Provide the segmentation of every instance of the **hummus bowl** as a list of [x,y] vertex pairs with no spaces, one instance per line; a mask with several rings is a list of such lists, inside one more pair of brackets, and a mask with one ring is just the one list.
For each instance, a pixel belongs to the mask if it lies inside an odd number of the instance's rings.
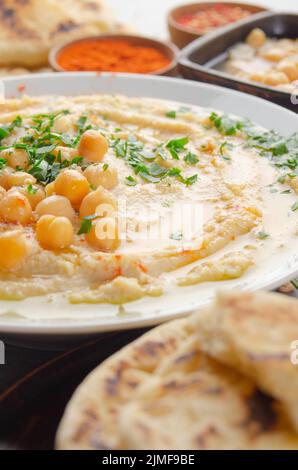
[[218,289],[273,289],[298,275],[298,176],[296,172],[298,148],[297,115],[260,99],[214,86],[175,79],[118,74],[72,74],[22,77],[4,80],[0,111],[0,162],[2,166],[0,177],[0,331],[1,335],[63,335],[68,337],[157,324],[174,317],[184,315],[209,303]]

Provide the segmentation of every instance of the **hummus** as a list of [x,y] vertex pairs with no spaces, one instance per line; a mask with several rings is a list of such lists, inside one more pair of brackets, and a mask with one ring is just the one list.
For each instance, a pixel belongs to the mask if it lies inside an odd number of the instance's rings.
[[[0,143],[1,172],[0,183],[4,187],[0,200],[0,243],[2,234],[16,232],[26,237],[26,256],[10,266],[4,256],[0,256],[0,300],[19,301],[33,297],[42,297],[47,303],[53,296],[60,296],[70,304],[91,303],[123,304],[147,296],[161,296],[166,289],[239,278],[252,270],[268,256],[296,238],[298,187],[293,157],[297,153],[298,145],[294,137],[286,139],[232,116],[225,116],[218,112],[157,100],[102,95],[68,98],[54,97],[7,100],[1,104]],[[46,246],[39,232],[40,218],[49,216],[56,220],[57,213],[38,209],[33,200],[40,191],[44,192],[40,202],[65,193],[56,182],[62,173],[71,170],[88,180],[89,186],[82,200],[75,202],[71,195],[66,228],[72,225],[73,235],[68,245]],[[118,203],[115,217],[119,231],[117,243],[98,249],[88,236],[94,223],[103,219],[96,211],[83,218],[82,206],[85,197],[98,190],[88,169],[96,165],[106,192]],[[32,213],[27,223],[7,221],[1,207],[1,198],[14,191],[21,192],[32,206]],[[109,144],[99,164],[91,160],[89,154],[80,155],[80,140],[89,131],[98,133]],[[25,152],[29,158],[23,166],[10,166],[15,150]],[[60,232],[57,224],[57,230],[42,235],[56,239]],[[19,172],[34,177],[18,181]],[[113,175],[113,185],[104,175]]]

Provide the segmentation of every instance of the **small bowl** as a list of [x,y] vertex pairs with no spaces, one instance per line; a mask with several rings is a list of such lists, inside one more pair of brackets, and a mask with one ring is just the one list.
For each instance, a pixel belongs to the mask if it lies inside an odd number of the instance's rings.
[[[169,12],[168,19],[168,27],[172,41],[174,44],[180,48],[184,47],[191,42],[198,38],[203,36],[198,33],[194,30],[185,26],[181,25],[177,20],[182,16],[186,14],[192,14],[200,11],[205,10],[216,4],[236,6],[236,7],[240,7],[249,12],[253,15],[257,13],[268,11],[269,10],[265,8],[260,6],[244,3],[220,2],[205,2],[201,3],[196,3],[179,6],[173,9]],[[218,29],[220,28],[214,28],[214,31]],[[228,25],[222,26],[224,27]]]
[[[51,49],[49,56],[49,63],[54,70],[58,72],[65,72],[66,70],[59,64],[58,59],[60,53],[69,46],[74,44],[90,40],[105,40],[109,39],[113,40],[124,40],[134,45],[153,47],[161,52],[170,60],[169,64],[161,69],[151,72],[145,75],[175,76],[177,75],[178,65],[178,56],[179,50],[175,45],[169,42],[164,42],[149,38],[140,36],[113,34],[108,35],[90,36],[79,39],[66,42]],[[124,74],[125,70],[123,70]]]

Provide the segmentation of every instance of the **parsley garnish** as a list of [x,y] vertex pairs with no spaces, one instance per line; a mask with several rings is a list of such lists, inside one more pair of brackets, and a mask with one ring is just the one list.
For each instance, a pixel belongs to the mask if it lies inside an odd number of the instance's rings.
[[291,210],[293,211],[296,211],[298,208],[298,201],[297,201],[291,206]]
[[228,148],[229,143],[226,141],[224,142],[220,145],[219,152],[223,159],[229,161],[231,160],[230,156],[229,156],[225,153],[227,146]]
[[0,158],[0,171],[5,167],[7,163],[6,159],[2,158]]
[[213,111],[209,117],[209,119],[220,133],[221,133],[228,136],[234,135],[238,132],[236,131],[242,130],[244,124],[240,121],[236,121],[226,115],[221,116],[214,112]]
[[99,216],[95,215],[91,215],[91,216],[84,217],[81,223],[81,226],[77,234],[80,235],[84,234],[88,234],[91,232],[92,228],[92,222]]
[[166,117],[173,119],[175,119],[177,115],[176,111],[173,110],[171,111],[166,112]]
[[185,146],[189,143],[189,138],[187,137],[182,137],[184,138],[170,140],[166,145],[166,147],[170,152],[173,159],[179,160],[179,153],[184,150],[185,150]]
[[[130,136],[127,140],[116,138],[112,138],[111,142],[111,146],[114,150],[116,157],[123,159],[127,165],[133,169],[136,175],[138,175],[143,179],[151,183],[158,183],[166,177],[176,177],[178,180],[187,185],[193,184],[193,177],[185,178],[181,175],[181,169],[176,167],[172,168],[167,168],[159,164],[159,157],[166,161],[166,155],[164,146],[160,145],[152,151],[147,150],[144,143],[139,141],[134,136]],[[188,142],[188,137],[171,141],[166,144],[173,152],[177,152],[184,150],[185,146]]]
[[193,153],[192,152],[188,152],[184,158],[184,160],[187,164],[194,165],[199,162],[199,158]]
[[103,168],[103,170],[104,172],[108,170],[109,166],[107,163],[105,163],[102,168]]
[[263,240],[269,237],[269,234],[268,233],[264,231],[261,231],[257,233],[257,238],[261,240]]
[[137,185],[137,181],[131,176],[127,176],[129,177],[126,177],[126,182],[127,186],[135,186]]
[[188,186],[192,185],[197,182],[198,176],[199,175],[195,174],[191,176],[185,179],[184,180],[184,184],[185,182],[186,186]]
[[27,187],[27,192],[32,195],[36,194],[38,190],[39,189],[35,187],[30,183]]
[[183,233],[180,231],[176,231],[178,232],[175,232],[170,235],[170,239],[177,241],[181,241],[183,237]]

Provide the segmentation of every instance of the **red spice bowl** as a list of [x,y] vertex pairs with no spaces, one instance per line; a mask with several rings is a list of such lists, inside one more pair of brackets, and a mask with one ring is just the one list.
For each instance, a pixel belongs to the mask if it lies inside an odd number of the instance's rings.
[[250,16],[261,12],[268,11],[265,7],[244,3],[220,2],[200,2],[177,7],[170,11],[168,17],[168,26],[171,38],[174,44],[182,48],[194,40],[218,28],[244,19]]
[[177,72],[177,64],[178,50],[176,46],[170,43],[166,43],[141,36],[121,35],[105,35],[92,37],[88,37],[66,43],[55,47],[50,51],[49,58],[49,62],[52,68],[59,72],[73,71],[74,72],[82,71],[89,72],[120,72],[175,76]]

